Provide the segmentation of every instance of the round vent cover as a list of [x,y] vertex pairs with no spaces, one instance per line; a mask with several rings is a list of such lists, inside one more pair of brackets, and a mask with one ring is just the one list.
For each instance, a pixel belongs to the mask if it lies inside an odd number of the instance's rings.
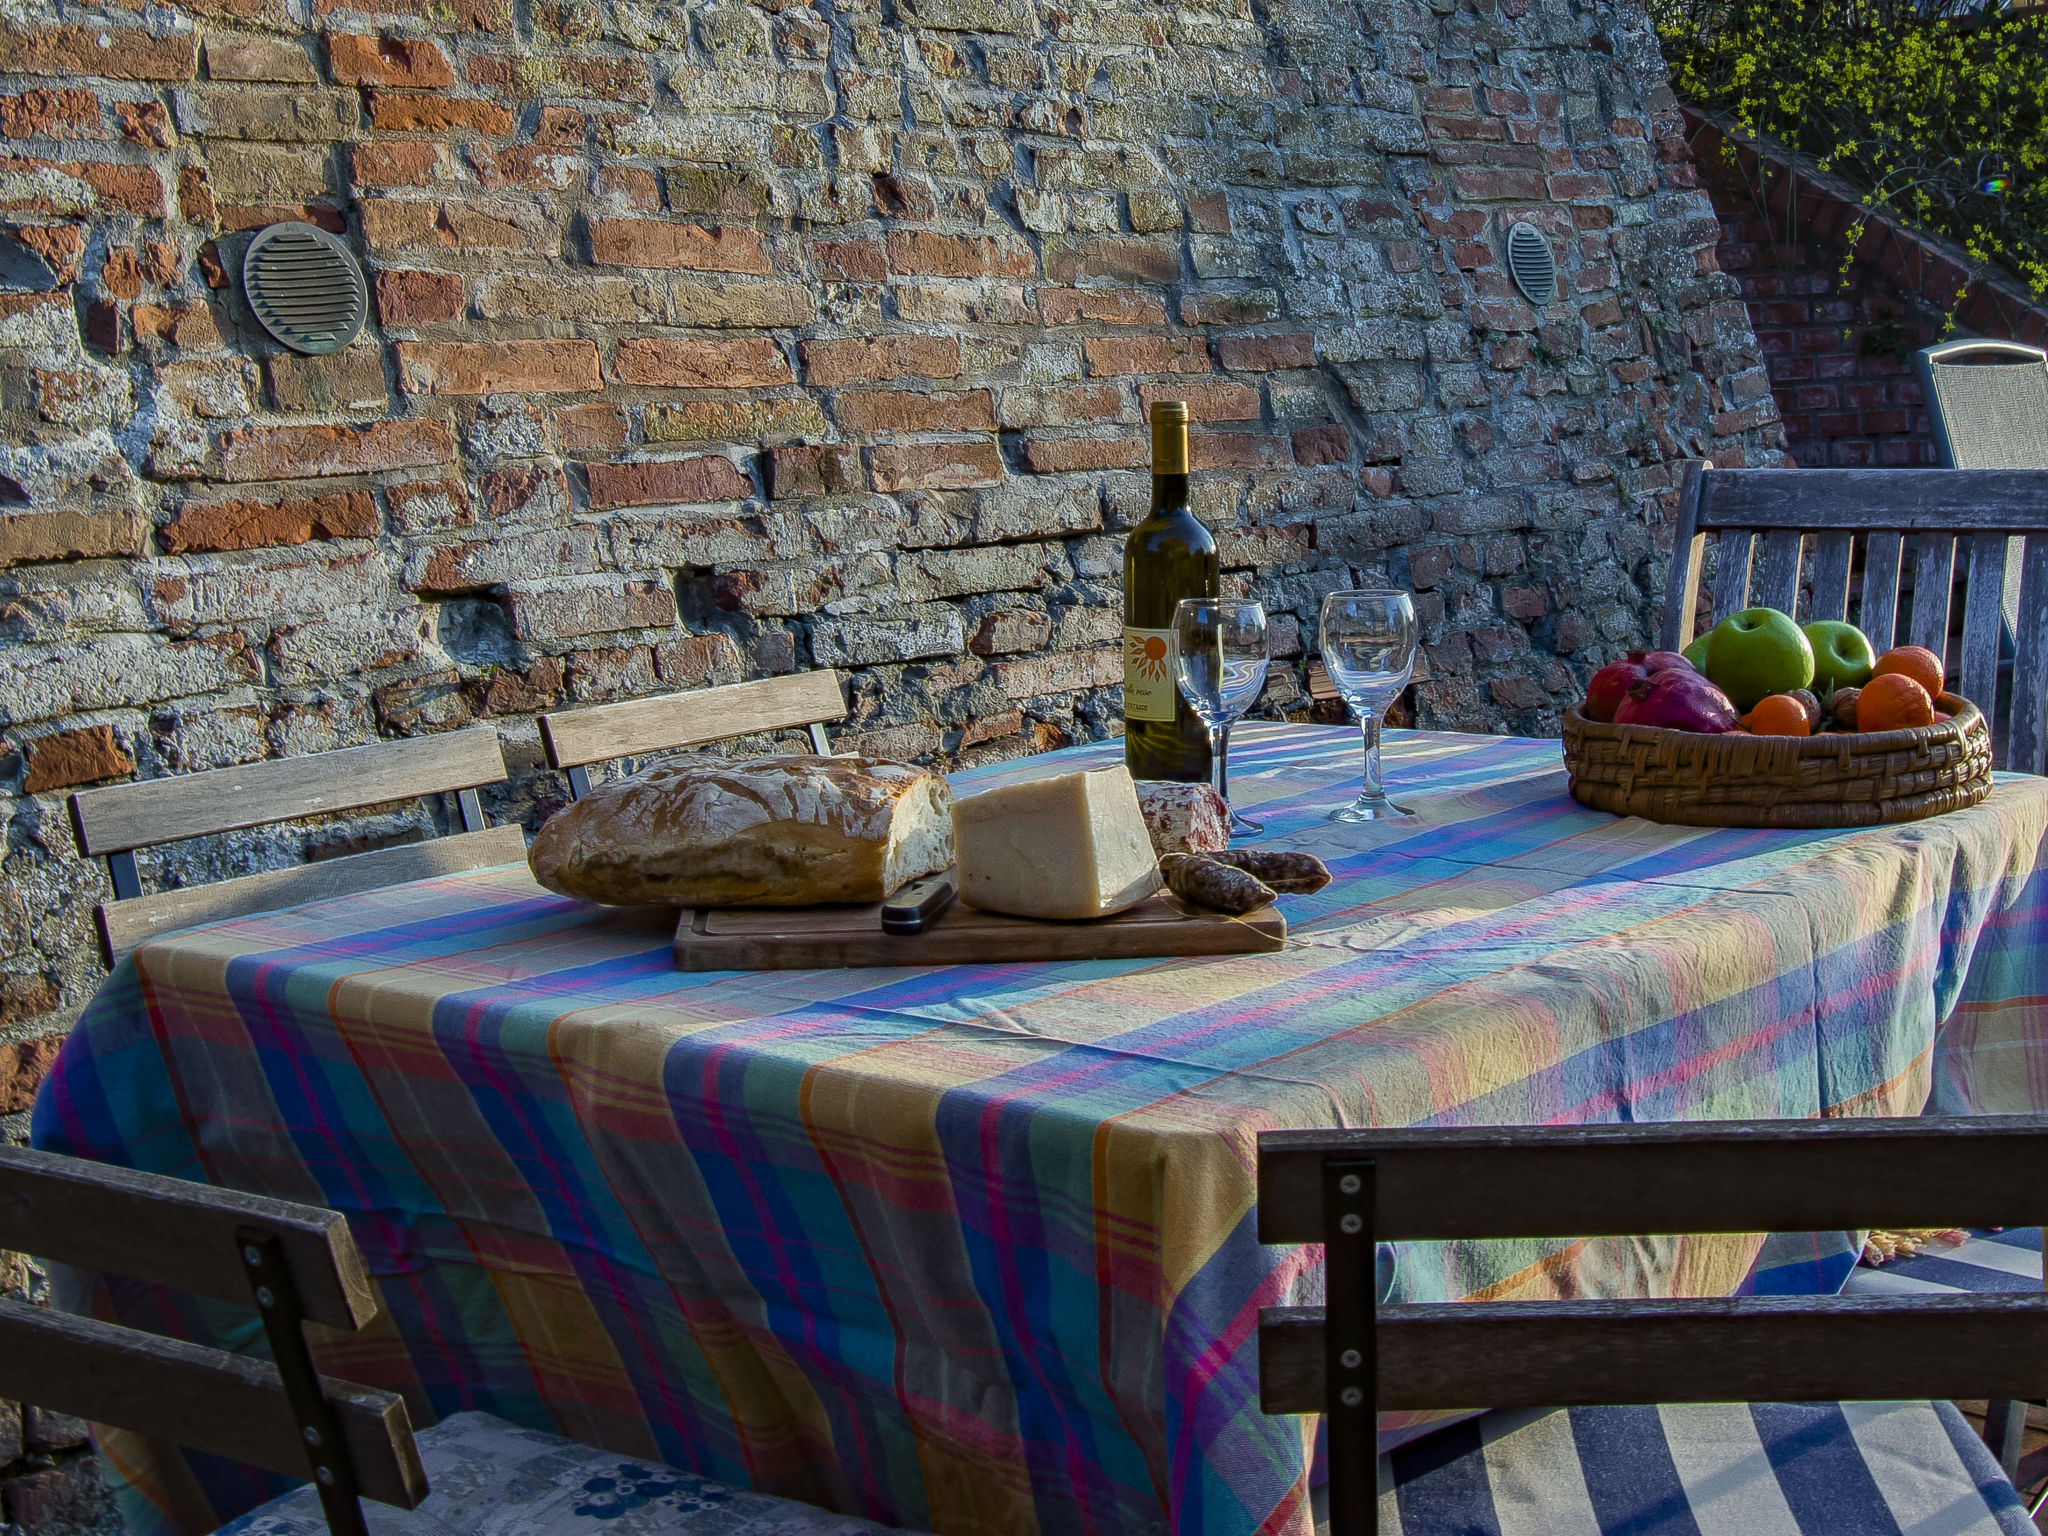
[[309,224],[293,222],[269,225],[249,244],[242,264],[243,288],[252,310],[267,331],[283,345],[301,354],[324,355],[341,351],[356,337],[366,319],[367,295],[363,276],[344,244],[334,236]]
[[1520,221],[1509,229],[1506,242],[1508,267],[1515,284],[1530,303],[1540,308],[1551,304],[1558,297],[1558,276],[1555,258],[1547,238],[1532,224]]

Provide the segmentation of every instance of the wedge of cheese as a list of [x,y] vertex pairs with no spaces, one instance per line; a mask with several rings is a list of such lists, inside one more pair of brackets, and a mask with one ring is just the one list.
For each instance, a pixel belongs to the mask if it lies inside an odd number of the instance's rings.
[[960,897],[982,910],[1035,918],[1081,920],[1103,917],[1129,908],[1153,893],[1161,884],[1156,858],[1129,771],[1121,765],[997,786],[955,801],[954,827]]

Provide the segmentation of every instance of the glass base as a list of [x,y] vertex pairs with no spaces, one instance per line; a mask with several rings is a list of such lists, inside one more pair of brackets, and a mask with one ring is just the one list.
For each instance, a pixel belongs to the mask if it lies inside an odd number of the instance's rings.
[[1327,819],[1334,822],[1357,823],[1392,819],[1415,815],[1413,811],[1398,805],[1383,795],[1361,794],[1356,800],[1332,811]]
[[1248,818],[1238,813],[1234,808],[1230,808],[1229,823],[1229,832],[1232,837],[1244,837],[1258,835],[1265,830],[1263,823]]

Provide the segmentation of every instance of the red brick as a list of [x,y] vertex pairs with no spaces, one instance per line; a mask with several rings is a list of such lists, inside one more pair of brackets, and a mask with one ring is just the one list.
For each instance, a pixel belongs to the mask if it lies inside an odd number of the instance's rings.
[[603,389],[597,345],[590,340],[520,340],[499,342],[401,342],[396,345],[401,389],[409,393],[462,395],[593,392]]
[[1454,173],[1456,193],[1460,201],[1477,202],[1511,200],[1541,204],[1549,199],[1544,174],[1538,170],[1461,169]]
[[444,323],[460,315],[465,304],[464,282],[459,274],[424,271],[402,270],[378,273],[375,280],[375,296],[381,324],[388,326],[411,326]]
[[1149,443],[1140,437],[1055,439],[1031,437],[1024,440],[1022,447],[1023,465],[1029,472],[1043,474],[1137,468],[1149,461]]
[[158,38],[137,26],[51,26],[28,29],[0,27],[0,72],[79,78],[179,81],[195,78],[199,36],[197,28]]
[[144,148],[170,149],[178,142],[168,111],[158,102],[133,103],[118,102],[114,104],[117,116],[121,119],[123,138]]
[[613,377],[621,384],[685,388],[741,388],[793,383],[795,379],[779,343],[767,336],[724,340],[641,337],[619,341],[612,363]]
[[517,124],[507,109],[481,100],[452,98],[440,95],[372,91],[368,100],[371,127],[381,130],[441,132],[464,127],[484,135],[499,137],[510,135]]
[[1042,288],[1037,291],[1036,298],[1043,323],[1048,326],[1060,326],[1088,322],[1124,325],[1163,325],[1166,320],[1164,302],[1158,294],[1138,290],[1105,289]]
[[1000,424],[1006,428],[1055,427],[1117,420],[1125,414],[1126,399],[1119,385],[1105,383],[1099,384],[1008,389],[1003,395]]
[[76,89],[32,90],[18,96],[0,97],[0,134],[10,137],[102,137],[100,101],[93,92]]
[[1256,388],[1234,383],[1142,385],[1138,392],[1141,407],[1148,419],[1152,404],[1157,400],[1180,400],[1187,403],[1193,423],[1258,420],[1261,413],[1260,395]]
[[907,391],[848,392],[838,396],[834,408],[840,427],[851,432],[994,431],[996,426],[992,398],[987,389],[961,392],[924,394]]
[[1031,247],[1016,239],[971,235],[952,235],[901,229],[890,231],[885,238],[889,271],[907,276],[974,277],[991,276],[1021,278],[1036,275]]
[[110,726],[100,725],[63,731],[30,739],[25,744],[27,770],[22,792],[31,794],[129,776],[135,770],[134,758],[118,743]]
[[884,248],[880,242],[869,239],[812,241],[807,248],[822,277],[846,281],[881,281],[888,275]]
[[233,482],[353,474],[453,462],[456,443],[444,426],[432,420],[393,420],[362,426],[285,426],[226,432],[220,440],[222,479]]
[[861,491],[867,487],[861,468],[858,450],[847,444],[822,444],[775,448],[768,461],[769,498],[774,499]]
[[622,200],[627,206],[644,211],[659,211],[662,201],[659,185],[653,173],[643,168],[608,166],[598,169],[596,191],[600,198]]
[[960,372],[960,347],[957,338],[916,335],[890,335],[881,337],[802,341],[798,347],[807,382],[823,385],[882,382],[903,377],[952,378]]
[[1299,464],[1308,467],[1348,462],[1349,456],[1349,432],[1341,425],[1332,423],[1303,429],[1294,433],[1291,440],[1294,457]]
[[673,590],[663,581],[624,581],[615,586],[585,585],[535,591],[514,591],[507,602],[513,633],[521,639],[555,639],[636,629],[673,628],[678,618]]
[[592,463],[587,467],[592,511],[621,507],[668,504],[703,504],[740,500],[752,493],[752,484],[729,459],[718,455],[705,455],[687,459],[622,463]]
[[875,490],[886,492],[911,489],[963,489],[987,487],[1000,483],[1003,468],[1000,453],[994,442],[961,442],[917,445],[884,445],[870,450],[870,467]]
[[1281,335],[1227,336],[1217,338],[1217,354],[1223,368],[1232,371],[1267,371],[1313,367],[1316,363],[1313,337],[1306,332]]
[[1046,276],[1056,282],[1073,282],[1090,278],[1103,278],[1146,283],[1173,283],[1182,276],[1179,242],[1174,238],[1108,237],[1060,245],[1046,250]]
[[367,491],[349,491],[269,502],[246,500],[185,502],[157,532],[164,550],[172,555],[193,551],[220,551],[299,544],[318,538],[374,538],[378,531],[377,513]]
[[657,269],[711,271],[768,275],[773,270],[760,231],[734,227],[713,228],[665,221],[597,218],[590,221],[592,258],[595,263]]
[[443,152],[438,144],[421,141],[359,143],[351,146],[351,180],[354,185],[374,187],[429,186],[436,180],[441,168]]
[[86,242],[83,227],[75,225],[28,225],[9,230],[9,236],[36,253],[51,269],[60,287],[70,284],[78,275]]
[[1167,373],[1208,373],[1212,371],[1206,341],[1200,336],[1170,337],[1091,337],[1082,341],[1089,373],[1096,377]]
[[375,37],[346,33],[330,33],[327,37],[329,68],[335,83],[346,85],[396,87],[437,90],[453,84],[453,71],[445,54],[432,40],[423,38]]
[[[61,1034],[0,1044],[0,1114],[23,1113],[32,1107],[38,1085],[57,1059],[64,1038]],[[27,1478],[18,1478],[9,1485],[10,1501],[21,1499],[16,1491]],[[20,1520],[28,1513],[11,1501],[9,1512],[11,1519]],[[44,1479],[62,1474],[36,1474]]]
[[562,449],[571,453],[609,450],[621,447],[626,440],[627,420],[622,407],[602,402],[556,410],[552,414]]
[[1023,699],[1119,685],[1123,679],[1123,657],[1120,645],[1088,650],[1050,653],[1011,662],[996,663],[991,669],[997,684],[1009,699]]
[[1287,439],[1255,433],[1235,432],[1196,432],[1189,435],[1190,468],[1197,470],[1231,467],[1274,467],[1287,465],[1291,459]]

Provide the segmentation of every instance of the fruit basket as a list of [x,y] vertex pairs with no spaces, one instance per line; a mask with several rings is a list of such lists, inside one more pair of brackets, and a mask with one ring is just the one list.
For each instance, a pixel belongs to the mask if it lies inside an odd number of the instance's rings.
[[1575,706],[1563,716],[1564,755],[1573,796],[1588,807],[1678,825],[1818,829],[1850,828],[1915,820],[1976,804],[1992,791],[1992,752],[1989,727],[1975,704],[1945,692],[1935,703],[1945,716],[1931,725],[1886,731],[1764,737],[1737,732],[1715,734],[1590,720]]

